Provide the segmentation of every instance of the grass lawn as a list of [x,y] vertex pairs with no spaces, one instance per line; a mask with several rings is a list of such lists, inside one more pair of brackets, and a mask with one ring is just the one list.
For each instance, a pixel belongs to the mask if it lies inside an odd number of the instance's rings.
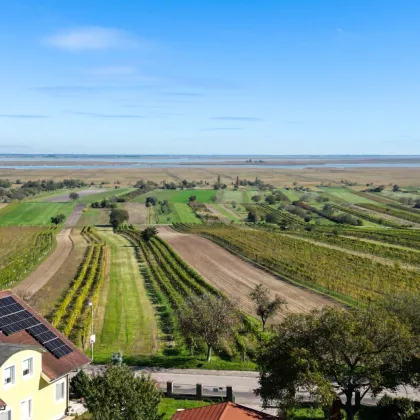
[[281,188],[280,191],[286,195],[289,199],[291,202],[300,200],[300,199],[305,193],[306,192],[300,191],[295,191],[292,189],[286,190],[285,188]]
[[210,401],[183,400],[167,398],[163,398],[160,405],[159,410],[160,414],[164,414],[163,420],[170,420],[175,413],[179,409],[185,409],[196,408],[206,406],[212,404]]
[[103,192],[86,196],[80,198],[77,202],[80,202],[88,204],[95,202],[100,201],[104,199],[109,198],[113,196],[117,197],[127,193],[135,190],[135,188],[120,188],[118,189],[108,189]]
[[[95,346],[95,362],[100,363],[110,362],[111,352],[122,351],[124,356],[150,355],[158,351],[158,330],[153,307],[148,298],[133,247],[124,237],[113,233],[111,229],[103,229],[98,231],[110,247],[111,255],[111,265],[109,285],[106,296],[101,296],[100,305],[105,307],[102,330],[97,332],[97,342]],[[99,308],[99,313],[104,309]],[[100,319],[97,324],[101,324]]]
[[201,223],[201,220],[196,216],[194,212],[188,204],[182,203],[171,203],[170,207],[173,211],[169,214],[158,215],[158,223],[166,224],[169,223]]
[[208,189],[204,190],[194,189],[192,190],[154,190],[138,197],[131,201],[136,202],[145,203],[146,198],[152,196],[156,197],[158,200],[162,201],[166,200],[170,203],[188,203],[190,196],[196,196],[197,202],[210,203],[213,196],[216,195],[216,191]]
[[52,225],[51,221],[51,217],[60,214],[64,214],[67,218],[72,211],[75,205],[74,203],[48,203],[26,202],[22,202],[16,205],[10,205],[6,207],[0,216],[0,226],[39,226]]

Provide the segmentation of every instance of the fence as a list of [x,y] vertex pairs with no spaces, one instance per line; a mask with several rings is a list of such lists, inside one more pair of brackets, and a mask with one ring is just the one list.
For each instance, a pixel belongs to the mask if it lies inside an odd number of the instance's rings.
[[201,400],[224,401],[229,401],[234,402],[235,398],[232,386],[221,387],[208,385],[196,384],[195,389],[193,386],[185,384],[178,384],[171,381],[158,384],[160,389],[164,392],[165,396],[169,398],[182,399]]

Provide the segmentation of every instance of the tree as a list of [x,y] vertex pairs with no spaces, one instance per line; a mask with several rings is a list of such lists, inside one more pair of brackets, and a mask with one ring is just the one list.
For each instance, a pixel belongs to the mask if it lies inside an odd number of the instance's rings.
[[144,229],[141,233],[141,238],[148,242],[151,239],[157,235],[158,231],[156,227],[151,226]]
[[265,199],[265,200],[268,204],[272,205],[276,203],[275,197],[272,195],[268,195]]
[[70,384],[70,393],[76,398],[81,398],[85,396],[89,392],[90,388],[90,379],[88,375],[82,370],[81,370],[71,379]]
[[260,220],[259,215],[256,210],[252,210],[248,212],[248,221],[252,223],[256,223]]
[[62,223],[66,218],[67,217],[63,214],[58,214],[58,215],[51,217],[51,221],[53,224],[58,225]]
[[396,184],[394,185],[393,186],[393,191],[396,192],[400,191],[400,187]]
[[196,196],[194,195],[189,197],[189,202],[191,203],[196,202]]
[[161,416],[158,412],[158,408],[161,400],[162,394],[157,388],[155,382],[148,376],[142,375],[137,377],[129,367],[125,366],[109,365],[104,372],[95,374],[91,377],[89,391],[84,397],[86,406],[93,420],[160,420]]
[[[338,402],[346,412],[348,420],[353,420],[355,415],[360,408],[361,401],[368,391],[375,395],[386,388],[393,390],[404,382],[398,372],[406,360],[410,358],[413,348],[413,338],[410,330],[393,315],[381,310],[348,310],[332,307],[326,307],[321,310],[313,311],[309,314],[292,314],[286,317],[273,336],[264,343],[257,359],[261,371],[260,386],[256,393],[263,398],[265,406],[270,401],[276,401],[282,409],[295,405],[298,398],[296,394],[298,390],[307,390],[317,403],[326,406],[331,404],[337,397],[333,382],[342,393],[346,402]],[[354,397],[355,404],[351,403]]]
[[69,194],[69,198],[73,201],[74,201],[78,200],[80,196],[79,195],[77,192],[72,192]]
[[251,197],[252,201],[254,201],[256,203],[262,200],[260,199],[263,198],[259,195],[255,195]]
[[211,197],[211,201],[214,203],[218,202],[217,201],[217,195],[215,195]]
[[286,300],[282,298],[277,294],[271,301],[270,296],[270,292],[268,288],[261,283],[255,287],[255,288],[250,294],[251,299],[254,301],[256,308],[256,314],[260,317],[262,324],[262,330],[264,331],[267,320],[272,317],[280,310],[283,305],[286,305]]
[[202,340],[207,346],[207,362],[211,361],[212,350],[221,348],[223,344],[232,341],[239,322],[236,309],[227,299],[209,294],[205,294],[201,296],[193,295],[187,298],[184,305],[178,311],[178,316],[182,333],[191,340]]
[[110,214],[110,224],[114,227],[112,228],[116,229],[125,222],[129,221],[129,214],[127,210],[117,208],[112,210]]
[[275,224],[280,222],[281,218],[280,215],[275,212],[268,212],[265,216],[265,220],[267,223],[271,223]]

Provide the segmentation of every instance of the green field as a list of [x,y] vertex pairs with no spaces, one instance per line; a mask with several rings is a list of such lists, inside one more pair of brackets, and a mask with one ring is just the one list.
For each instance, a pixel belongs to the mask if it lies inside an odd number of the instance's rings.
[[[242,219],[235,213],[235,215],[227,210],[223,204],[214,204],[213,206],[224,216],[229,220],[238,221]],[[232,210],[233,212],[235,211],[233,210]]]
[[101,236],[105,239],[111,250],[111,266],[109,288],[101,297],[100,304],[105,310],[102,329],[97,332],[97,342],[95,346],[96,362],[108,362],[112,352],[121,351],[126,356],[150,355],[157,351],[158,343],[158,332],[154,310],[147,296],[144,284],[144,280],[140,273],[134,249],[124,237],[113,233],[111,229],[105,229],[100,231]]
[[178,409],[188,409],[201,407],[206,406],[213,403],[205,401],[187,400],[183,400],[167,398],[163,398],[159,407],[159,412],[164,415],[162,420],[170,420]]
[[[64,214],[67,218],[72,211],[75,205],[74,203],[49,203],[27,202],[22,202],[18,204],[11,206],[9,211],[3,212],[0,216],[0,226],[39,226],[52,225],[50,218],[59,214]],[[8,206],[4,209],[7,210]]]
[[251,197],[254,195],[263,194],[257,191],[251,190],[240,190],[236,191],[228,189],[223,190],[217,190],[217,197],[219,202],[230,202],[234,201],[237,203],[252,203]]
[[338,187],[320,187],[321,190],[332,195],[333,196],[350,204],[366,203],[369,204],[377,204],[376,202],[367,198],[359,196],[353,193],[350,189]]
[[76,226],[84,227],[82,226],[101,226],[110,224],[109,219],[109,215],[110,211],[107,209],[97,209],[89,207],[85,208]]
[[106,190],[103,192],[86,196],[80,198],[78,201],[84,203],[88,204],[99,201],[115,196],[117,197],[125,194],[135,190],[134,188],[119,188],[117,189],[110,189]]
[[280,191],[284,193],[289,199],[291,202],[300,200],[301,196],[305,194],[304,192],[299,191],[295,191],[291,189],[287,190],[285,188],[281,188]]
[[166,224],[171,223],[201,223],[201,220],[196,216],[194,212],[188,204],[175,202],[177,203],[171,203],[170,207],[173,211],[169,214],[158,215],[158,223]]
[[70,193],[73,192],[83,191],[88,189],[88,187],[79,187],[81,188],[65,189],[61,189],[50,192],[43,192],[31,198],[26,199],[26,201],[33,202],[42,202],[46,200],[47,199],[49,199],[62,196]]
[[134,199],[133,202],[145,203],[146,198],[151,196],[155,197],[160,201],[166,200],[170,203],[188,203],[190,197],[195,195],[198,202],[209,203],[211,202],[211,198],[216,195],[216,191],[207,189],[208,190],[154,190],[140,196]]

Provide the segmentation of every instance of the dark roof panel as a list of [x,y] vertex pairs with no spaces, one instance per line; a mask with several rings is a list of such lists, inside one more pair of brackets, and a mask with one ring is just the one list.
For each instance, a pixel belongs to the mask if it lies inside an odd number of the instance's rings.
[[[0,308],[4,308],[14,303],[12,299],[22,306],[25,310],[29,312],[32,318],[39,322],[38,326],[33,327],[35,329],[40,327],[38,332],[45,331],[49,331],[55,335],[61,341],[54,344],[61,344],[54,349],[58,353],[59,359],[47,348],[47,344],[43,345],[38,342],[30,333],[33,329],[30,327],[14,332],[10,335],[0,334],[0,344],[5,343],[36,346],[45,349],[42,355],[43,372],[51,380],[57,379],[76,369],[80,368],[90,363],[90,359],[67,338],[21,299],[10,291],[0,291]],[[10,296],[11,299],[2,299]]]

